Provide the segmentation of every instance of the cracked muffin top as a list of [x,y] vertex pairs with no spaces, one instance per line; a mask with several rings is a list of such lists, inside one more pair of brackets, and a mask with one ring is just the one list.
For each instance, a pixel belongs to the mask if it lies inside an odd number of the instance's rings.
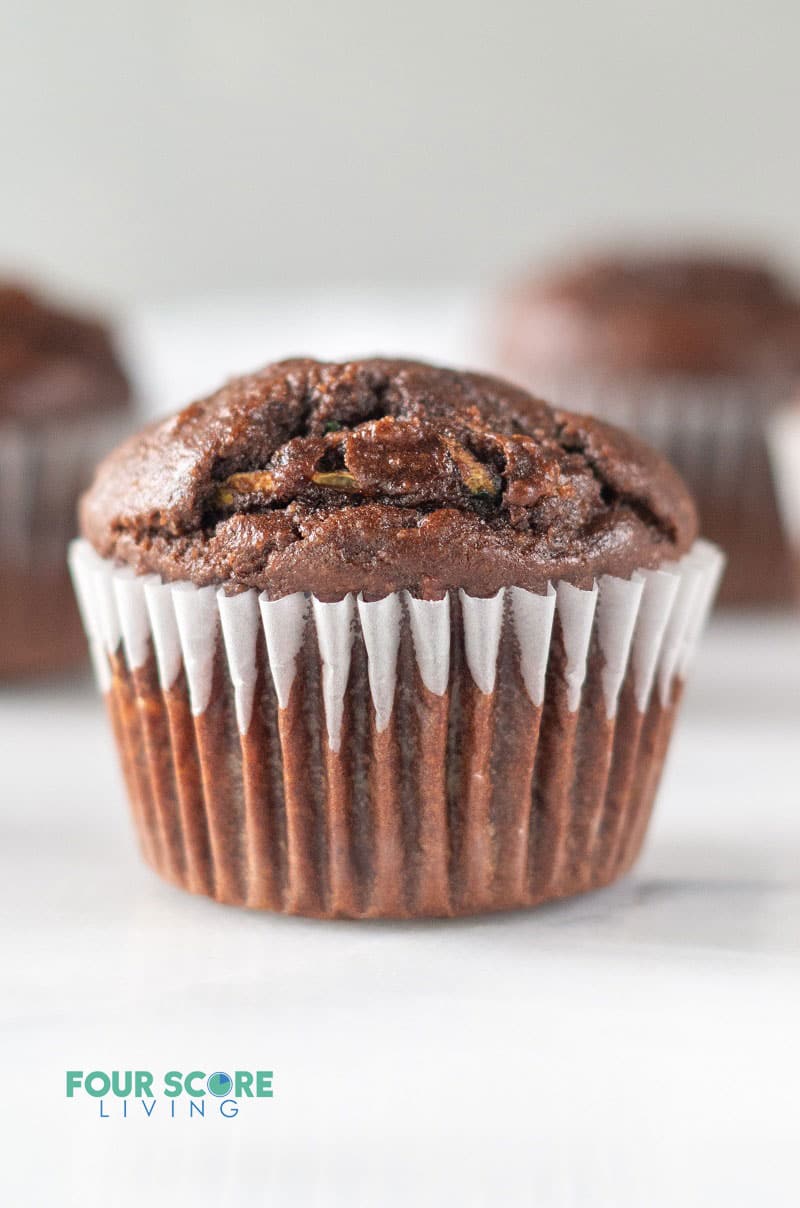
[[126,442],[102,462],[80,508],[82,532],[99,554],[171,580],[265,590],[273,597],[307,590],[326,600],[359,590],[370,600],[402,588],[431,599],[456,586],[483,597],[511,584],[542,592],[550,579],[565,579],[585,588],[600,573],[628,576],[638,567],[654,567],[685,554],[697,534],[694,504],[678,475],[666,461],[635,438],[596,420],[557,410],[499,379],[406,361],[375,359],[335,364],[295,358],[242,377]]
[[496,339],[506,364],[523,363],[529,372],[569,369],[631,373],[720,374],[792,374],[800,370],[800,299],[769,266],[737,256],[652,254],[595,257],[521,282],[501,299]]
[[120,407],[129,399],[129,384],[117,358],[107,328],[92,319],[65,311],[14,284],[0,282],[0,416],[33,423],[51,418]]

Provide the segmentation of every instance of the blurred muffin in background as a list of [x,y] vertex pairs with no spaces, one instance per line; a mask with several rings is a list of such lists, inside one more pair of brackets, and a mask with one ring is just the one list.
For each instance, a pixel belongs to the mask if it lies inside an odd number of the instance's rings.
[[14,283],[0,282],[0,677],[58,671],[84,658],[85,645],[66,566],[66,546],[74,534],[76,503],[96,461],[121,435],[130,396],[129,384],[105,326],[87,317],[68,312]]
[[498,369],[552,401],[594,413],[633,430],[665,453],[681,472],[697,500],[703,532],[726,549],[730,562],[721,593],[721,603],[740,606],[784,604],[793,597],[790,553],[780,519],[766,441],[768,419],[783,406],[800,371],[800,299],[768,266],[729,255],[622,254],[588,259],[520,282],[502,295],[492,317],[493,356]]

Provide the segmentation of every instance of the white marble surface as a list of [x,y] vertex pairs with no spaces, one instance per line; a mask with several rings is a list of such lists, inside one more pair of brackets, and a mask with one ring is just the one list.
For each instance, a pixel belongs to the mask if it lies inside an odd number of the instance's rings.
[[[795,1205],[800,1198],[797,1161],[800,981],[800,622],[757,619],[716,621],[704,644],[677,732],[647,849],[633,876],[609,890],[537,911],[478,920],[414,925],[319,923],[251,914],[190,897],[160,882],[137,858],[103,711],[88,681],[0,689],[3,989],[2,1202],[15,1205],[308,1204],[527,1204],[549,1206]],[[273,1068],[276,1098],[244,1108],[236,1119],[98,1118],[96,1103],[64,1098],[65,1069]],[[198,370],[163,365],[175,392]]]
[[[325,924],[250,914],[194,899],[160,882],[137,858],[102,709],[88,683],[48,685],[0,693],[4,759],[2,826],[3,941],[4,1183],[14,1204],[137,1204],[196,1203],[424,1203],[590,1205],[797,1203],[797,1018],[800,1007],[800,709],[797,698],[800,633],[791,623],[718,624],[705,644],[676,738],[646,853],[634,875],[615,888],[564,904],[508,917],[427,925]],[[233,1120],[99,1119],[94,1103],[64,1099],[65,1068],[225,1069],[274,1068],[276,1097]]]

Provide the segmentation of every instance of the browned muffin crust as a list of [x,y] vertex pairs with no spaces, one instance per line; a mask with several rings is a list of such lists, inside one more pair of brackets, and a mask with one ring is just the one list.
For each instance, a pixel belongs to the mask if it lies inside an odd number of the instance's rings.
[[677,473],[658,455],[632,437],[598,421],[558,410],[497,379],[384,358],[332,365],[299,359],[281,362],[241,378],[125,443],[102,463],[80,510],[82,531],[100,554],[169,579],[265,590],[274,597],[303,589],[329,599],[357,590],[373,599],[403,588],[429,598],[455,586],[481,596],[512,584],[540,591],[555,577],[586,586],[600,572],[622,575],[678,557],[689,548],[698,531],[693,503]]
[[0,416],[35,423],[52,417],[115,408],[125,403],[129,396],[128,382],[114,351],[108,331],[100,324],[86,317],[69,313],[13,284],[0,283]]
[[761,263],[737,257],[665,254],[601,256],[523,281],[502,298],[496,336],[504,362],[535,372],[590,369],[595,375],[604,372],[714,374],[785,374],[800,371],[800,299],[772,269]]

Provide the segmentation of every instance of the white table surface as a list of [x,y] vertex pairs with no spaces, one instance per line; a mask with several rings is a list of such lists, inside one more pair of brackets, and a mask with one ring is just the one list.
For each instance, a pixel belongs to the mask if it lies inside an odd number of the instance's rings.
[[[17,1205],[306,1204],[627,1205],[796,1205],[800,1200],[798,1167],[800,959],[800,621],[785,618],[717,619],[706,637],[685,703],[646,850],[633,875],[609,890],[531,912],[467,921],[421,924],[323,923],[253,914],[191,897],[160,882],[138,859],[102,707],[87,679],[1,689],[3,952],[2,1044],[7,1083],[2,1097],[2,1203]],[[99,1117],[94,1100],[64,1097],[65,1069],[274,1069],[275,1098],[245,1105],[237,1118]],[[261,322],[244,306],[218,346],[197,334],[221,324],[208,307],[145,315],[132,331],[147,387],[161,379],[166,405],[240,364],[255,363]],[[320,317],[310,347],[331,355],[382,346],[450,358],[464,347],[466,309],[458,300],[437,304],[434,323],[418,305],[374,303],[368,341],[341,343],[361,309],[338,306],[336,336]],[[264,357],[277,351],[271,341],[299,329],[299,311],[264,342]],[[388,343],[392,313],[404,338]]]

